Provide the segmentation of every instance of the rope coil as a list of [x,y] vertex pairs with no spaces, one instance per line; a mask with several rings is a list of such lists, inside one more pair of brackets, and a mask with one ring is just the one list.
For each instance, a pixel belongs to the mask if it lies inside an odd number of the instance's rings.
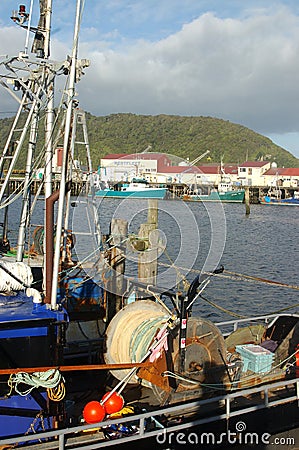
[[[13,388],[18,395],[25,396],[30,394],[33,389],[41,387],[46,388],[49,398],[54,401],[59,401],[64,398],[65,394],[64,380],[59,370],[55,369],[51,369],[44,372],[35,372],[31,374],[25,372],[21,372],[15,373],[10,375],[8,382],[8,386],[10,387],[10,391],[9,395],[11,395]],[[26,385],[27,387],[22,387],[19,385]]]

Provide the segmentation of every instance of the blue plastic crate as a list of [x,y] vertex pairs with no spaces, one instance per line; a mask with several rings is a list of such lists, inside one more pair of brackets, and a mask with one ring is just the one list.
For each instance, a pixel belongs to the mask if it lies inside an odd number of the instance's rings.
[[236,345],[236,351],[241,355],[243,362],[243,371],[251,370],[256,373],[263,373],[267,372],[271,370],[274,357],[274,354],[268,350],[258,345],[250,344],[246,344],[242,345]]

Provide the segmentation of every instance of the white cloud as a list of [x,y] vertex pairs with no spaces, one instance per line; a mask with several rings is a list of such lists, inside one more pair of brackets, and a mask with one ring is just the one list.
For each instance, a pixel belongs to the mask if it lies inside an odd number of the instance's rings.
[[97,114],[128,111],[145,114],[157,114],[162,113],[188,115],[212,115],[244,124],[260,132],[271,132],[294,131],[298,126],[298,109],[299,91],[297,87],[297,77],[299,66],[299,20],[286,9],[282,8],[272,14],[261,12],[243,19],[220,19],[210,13],[205,14],[188,24],[185,24],[179,32],[157,42],[140,41],[124,49],[114,50],[102,50],[103,44],[99,43],[99,52],[95,43],[84,45],[81,53],[86,52],[92,61],[92,66],[88,71],[80,89],[84,97],[84,103],[89,110]]
[[[242,124],[265,135],[299,132],[299,93],[298,84],[299,62],[299,17],[283,6],[269,9],[244,10],[236,17],[221,17],[210,12],[201,15],[179,27],[177,31],[158,39],[139,39],[124,31],[119,20],[132,17],[132,21],[146,23],[150,27],[150,9],[139,2],[125,2],[126,8],[122,8],[123,3],[116,0],[107,4],[106,11],[112,7],[115,14],[110,23],[116,25],[109,30],[100,28],[96,20],[100,12],[97,5],[88,14],[94,13],[95,20],[84,22],[80,39],[80,57],[91,59],[91,64],[78,87],[82,107],[94,114],[101,115],[116,112],[130,112],[140,114],[166,114],[214,116]],[[0,53],[5,53],[9,47],[10,54],[19,50],[21,31],[13,27],[0,28]],[[63,59],[71,50],[69,45],[70,31],[63,40],[60,26],[52,42],[52,58]],[[153,21],[162,24],[168,0],[158,3],[154,0]],[[190,0],[186,3],[191,10],[195,3]],[[170,15],[174,21],[174,10],[170,9]],[[145,31],[137,36],[147,36]],[[165,22],[165,29],[170,25]]]

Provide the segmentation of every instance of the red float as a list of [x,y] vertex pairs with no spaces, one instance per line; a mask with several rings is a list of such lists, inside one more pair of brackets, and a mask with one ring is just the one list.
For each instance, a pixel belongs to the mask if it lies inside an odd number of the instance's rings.
[[[116,392],[114,392],[111,396],[109,391],[103,397],[101,401],[105,409],[107,415],[108,414],[113,414],[120,411],[123,408],[124,404],[124,399],[121,395]],[[111,397],[107,398],[109,395]]]
[[86,423],[91,424],[99,422],[103,420],[105,416],[106,415],[104,406],[99,402],[97,401],[91,401],[85,405],[83,412],[83,416]]

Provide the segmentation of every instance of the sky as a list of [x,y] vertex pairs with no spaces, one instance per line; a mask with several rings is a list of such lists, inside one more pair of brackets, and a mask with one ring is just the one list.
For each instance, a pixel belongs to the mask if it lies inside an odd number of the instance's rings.
[[[81,107],[97,116],[115,113],[155,114],[168,114],[194,116],[211,116],[243,125],[271,139],[277,144],[299,157],[299,0],[124,0],[86,0],[81,27],[79,57],[90,59],[91,63],[77,87]],[[53,59],[64,59],[71,50],[76,0],[53,0],[51,55]],[[14,25],[10,18],[12,9],[17,9],[19,4],[9,0],[0,0],[0,54],[16,54],[24,48],[25,32]],[[10,100],[0,94],[1,117],[11,109]],[[39,0],[33,2],[32,26],[37,23]],[[30,0],[22,2],[29,11]]]

